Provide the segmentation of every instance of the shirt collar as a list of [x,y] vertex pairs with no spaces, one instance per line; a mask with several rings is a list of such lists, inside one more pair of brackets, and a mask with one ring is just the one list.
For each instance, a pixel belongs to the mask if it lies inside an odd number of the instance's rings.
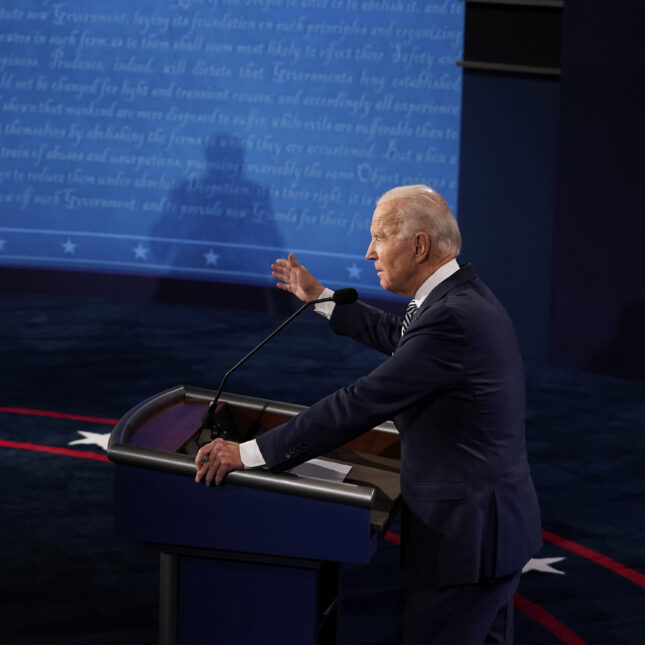
[[460,269],[459,265],[456,259],[453,259],[442,265],[432,274],[425,281],[419,288],[416,293],[414,299],[419,308],[423,302],[434,288],[435,288],[441,283]]

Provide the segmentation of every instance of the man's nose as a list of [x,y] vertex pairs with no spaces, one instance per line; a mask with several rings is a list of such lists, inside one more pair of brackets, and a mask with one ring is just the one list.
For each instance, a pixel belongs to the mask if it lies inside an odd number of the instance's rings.
[[375,260],[377,256],[373,248],[373,243],[369,243],[371,244],[369,245],[366,253],[365,258],[369,260]]

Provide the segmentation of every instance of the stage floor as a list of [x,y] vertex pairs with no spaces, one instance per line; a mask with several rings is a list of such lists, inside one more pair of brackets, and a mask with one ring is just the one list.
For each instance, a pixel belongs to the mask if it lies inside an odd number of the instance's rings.
[[[0,601],[3,617],[0,635],[1,643],[81,645],[106,644],[138,645],[156,642],[157,554],[113,535],[112,467],[105,457],[105,440],[115,420],[143,398],[178,384],[216,388],[224,372],[282,320],[282,316],[211,306],[154,305],[61,295],[3,294],[0,303],[0,342],[4,367],[0,374],[0,479],[2,487]],[[639,644],[645,631],[645,467],[645,384],[527,362],[527,431],[530,461],[543,512],[545,546],[522,578],[516,603],[516,642],[524,645],[558,643]],[[307,405],[367,372],[381,361],[379,355],[332,334],[324,320],[312,313],[296,321],[228,381],[227,391]],[[398,643],[403,601],[398,562],[398,528],[395,523],[369,567],[345,567],[340,642],[349,645]]]

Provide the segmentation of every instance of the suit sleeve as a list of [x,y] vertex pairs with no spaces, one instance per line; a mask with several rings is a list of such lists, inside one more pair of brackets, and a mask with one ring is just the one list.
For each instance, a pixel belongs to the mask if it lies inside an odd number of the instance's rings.
[[385,312],[359,301],[355,304],[335,307],[331,319],[331,327],[337,334],[349,337],[371,348],[386,354],[391,355],[395,350],[401,337],[402,318]]
[[437,313],[427,317],[427,323],[417,325],[414,331],[406,335],[394,353],[368,375],[324,398],[289,421],[258,437],[257,442],[268,467],[275,471],[280,471],[324,453],[371,429],[375,426],[394,417],[429,395],[452,385],[463,375],[467,353],[465,333],[456,316],[445,308],[441,308]]

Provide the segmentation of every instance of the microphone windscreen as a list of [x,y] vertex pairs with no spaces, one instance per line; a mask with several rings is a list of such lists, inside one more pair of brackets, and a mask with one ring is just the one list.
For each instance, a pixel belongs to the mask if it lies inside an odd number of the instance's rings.
[[332,297],[333,302],[339,305],[353,304],[357,300],[358,296],[356,289],[352,288],[344,288],[335,291]]

